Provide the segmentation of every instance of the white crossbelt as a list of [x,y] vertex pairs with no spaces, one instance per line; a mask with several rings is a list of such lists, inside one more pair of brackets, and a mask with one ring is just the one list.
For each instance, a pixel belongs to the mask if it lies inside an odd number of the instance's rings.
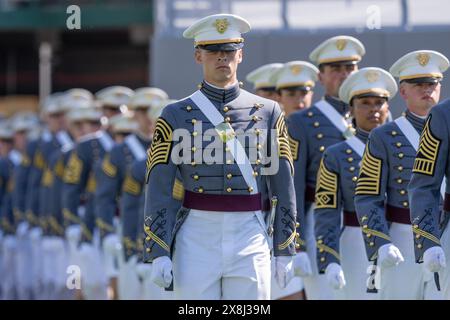
[[[257,183],[255,178],[253,175],[253,169],[245,151],[239,140],[234,137],[226,140],[226,145],[229,149],[239,168],[248,186],[252,188],[250,193],[254,194],[258,193]],[[225,124],[224,118],[208,98],[199,90],[198,90],[189,97],[200,110],[217,129],[222,125],[228,126],[230,124]]]
[[[417,131],[413,126],[410,121],[407,120],[406,117],[402,116],[395,120],[395,122],[399,128],[403,133],[410,143],[416,152],[417,153],[419,147],[420,137],[419,133]],[[444,199],[445,195],[446,185],[445,180],[443,180],[440,189],[441,195]]]
[[11,160],[14,165],[14,166],[18,166],[20,164],[22,160],[22,156],[20,152],[14,149],[14,150],[11,151],[8,156],[10,160]]
[[59,131],[56,135],[56,137],[62,148],[63,147],[72,147],[73,145],[73,141],[69,135],[66,131]]
[[130,134],[132,135],[128,135],[125,139],[125,142],[128,147],[132,153],[135,159],[140,161],[146,158],[146,151],[143,146],[140,142],[135,134]]
[[109,134],[104,131],[101,131],[98,137],[99,141],[106,152],[109,152],[112,148],[114,146],[114,142],[110,136],[109,135]]
[[349,130],[349,124],[341,114],[329,103],[325,100],[321,100],[317,102],[316,101],[315,105],[324,116],[342,133],[345,138],[348,138],[351,132]]
[[365,149],[365,145],[360,139],[355,136],[354,136],[347,139],[346,142],[361,158],[363,157],[364,149]]

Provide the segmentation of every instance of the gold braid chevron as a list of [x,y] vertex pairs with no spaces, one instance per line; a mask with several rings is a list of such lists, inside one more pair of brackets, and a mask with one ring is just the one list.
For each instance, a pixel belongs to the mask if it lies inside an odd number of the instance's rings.
[[79,183],[83,166],[83,164],[76,152],[73,152],[70,157],[65,171],[64,172],[64,182],[70,184],[75,184]]
[[378,195],[380,191],[380,181],[382,165],[382,160],[375,157],[371,154],[368,146],[367,146],[363,156],[363,158],[359,176],[355,193],[355,195]]
[[149,229],[151,228],[145,225],[144,226],[144,230],[148,237],[150,237],[150,239],[149,241],[153,240],[156,243],[162,248],[168,252],[170,252],[170,249],[168,245],[160,238]]
[[137,195],[141,194],[141,186],[137,180],[133,178],[130,174],[127,174],[123,185],[123,191],[132,195]]
[[441,140],[434,136],[431,131],[430,126],[431,115],[430,115],[425,125],[421,135],[419,147],[415,160],[413,168],[413,172],[417,173],[421,173],[426,175],[433,176],[435,169],[435,165],[438,153]]
[[172,144],[172,136],[173,130],[167,121],[160,117],[157,121],[153,138],[151,146],[146,154],[148,155],[146,164],[147,168],[146,179],[147,181],[151,171],[157,164],[166,164],[169,162],[169,158]]
[[295,238],[297,233],[295,229],[293,232],[286,241],[278,245],[278,249],[280,250],[284,250],[285,249],[293,242],[294,242]]
[[316,208],[319,209],[329,208],[333,209],[337,208],[337,201],[338,179],[338,175],[332,172],[327,169],[322,158],[319,169],[316,187],[315,200]]
[[291,150],[292,157],[295,162],[298,158],[298,156],[299,146],[300,142],[296,140],[289,135],[288,136],[289,142]]
[[180,200],[179,201],[183,200],[184,196],[184,190],[185,192],[182,182],[178,179],[176,178],[174,182],[172,193],[172,197],[176,200]]
[[102,163],[102,169],[104,173],[108,176],[114,179],[117,173],[117,167],[113,164],[111,163],[109,154],[107,154],[104,159]]
[[278,150],[279,157],[287,159],[291,168],[291,174],[294,175],[294,170],[292,154],[288,136],[287,129],[285,122],[284,116],[282,113],[277,119],[275,127],[277,132]]
[[339,253],[332,248],[322,243],[319,243],[317,240],[316,246],[317,244],[317,249],[322,250],[332,255],[339,261],[341,260],[340,257]]

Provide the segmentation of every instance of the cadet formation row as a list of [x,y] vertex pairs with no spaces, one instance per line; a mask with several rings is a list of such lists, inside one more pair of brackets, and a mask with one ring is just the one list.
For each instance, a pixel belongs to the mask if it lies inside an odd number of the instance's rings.
[[[171,101],[163,90],[156,88],[131,89],[119,86],[105,88],[94,95],[81,88],[53,94],[42,104],[41,114],[19,113],[0,122],[0,278],[2,299],[281,299],[429,299],[450,299],[450,273],[445,266],[450,258],[450,237],[447,226],[450,208],[444,178],[450,171],[447,164],[450,118],[449,101],[439,102],[442,78],[450,63],[442,53],[430,50],[418,50],[400,57],[388,71],[375,67],[357,69],[365,53],[364,44],[351,36],[339,36],[328,39],[313,50],[309,57],[312,63],[300,61],[264,65],[248,75],[247,80],[254,84],[255,96],[242,89],[236,78],[237,65],[242,61],[243,33],[250,31],[249,23],[237,15],[220,14],[207,17],[193,24],[183,35],[195,40],[195,60],[203,66],[204,80],[193,95],[178,101]],[[196,124],[201,121],[204,130],[215,128],[225,147],[217,152],[248,160],[210,164],[196,161],[195,155],[208,147],[210,139],[192,140],[190,163],[175,164],[172,152],[177,143],[173,138],[176,129],[185,129],[193,138],[198,136]],[[269,175],[260,174],[265,164],[261,151],[276,140],[278,155],[278,171]],[[399,92],[407,109],[401,117],[391,120],[388,102]],[[248,147],[239,146],[233,132],[240,129],[253,133]],[[325,96],[313,103],[314,86],[320,82],[324,89]],[[261,158],[249,160],[246,156],[253,147]],[[276,136],[273,141],[265,129],[274,129]]]

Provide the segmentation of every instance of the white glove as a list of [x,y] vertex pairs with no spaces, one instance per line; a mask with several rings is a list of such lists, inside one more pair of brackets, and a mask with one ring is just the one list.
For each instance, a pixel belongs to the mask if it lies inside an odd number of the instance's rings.
[[27,234],[29,227],[29,226],[28,222],[24,221],[20,223],[19,222],[16,233],[18,237],[22,238]]
[[275,259],[275,278],[280,288],[285,288],[294,276],[293,256],[276,256]]
[[309,257],[307,253],[305,252],[298,252],[294,257],[294,262],[293,260],[295,276],[303,277],[307,277],[312,275],[312,269]]
[[106,235],[102,243],[102,248],[105,253],[113,255],[117,252],[117,249],[120,244],[120,242],[119,238],[116,234],[112,233],[107,235]]
[[30,238],[32,241],[33,242],[39,241],[42,237],[42,229],[39,227],[34,227],[30,232]]
[[79,225],[71,225],[67,227],[65,231],[65,236],[68,242],[71,243],[76,243],[76,244],[80,241],[81,237],[81,226]]
[[334,289],[339,290],[343,288],[346,284],[346,283],[343,271],[340,265],[336,263],[330,263],[327,267],[325,271],[326,278],[329,285],[331,287]]
[[440,246],[435,246],[428,249],[424,252],[423,259],[424,265],[426,269],[433,273],[436,272],[440,271],[441,269],[446,267],[446,259],[445,254],[443,250]]
[[400,251],[397,247],[390,243],[382,246],[378,249],[378,262],[381,267],[388,268],[395,266],[404,261],[404,259]]
[[163,288],[169,287],[172,281],[172,263],[169,257],[165,256],[161,256],[153,260],[152,265],[151,281],[157,285]]
[[151,277],[152,269],[152,265],[148,263],[137,263],[136,267],[136,271],[138,275],[141,279],[146,279],[150,277]]

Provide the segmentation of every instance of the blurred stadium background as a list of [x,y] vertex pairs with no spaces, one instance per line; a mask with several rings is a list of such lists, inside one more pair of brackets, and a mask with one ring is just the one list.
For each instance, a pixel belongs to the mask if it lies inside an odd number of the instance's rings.
[[[433,49],[450,57],[450,1],[444,0],[216,0],[0,0],[0,113],[6,114],[21,109],[38,109],[39,96],[44,97],[48,92],[62,91],[76,87],[85,88],[94,92],[109,85],[124,85],[134,89],[148,85],[160,87],[169,93],[172,98],[179,99],[191,93],[201,79],[201,69],[194,63],[192,41],[181,38],[182,32],[191,22],[206,15],[223,12],[238,14],[249,20],[253,29],[246,37],[244,60],[239,71],[239,78],[244,79],[247,73],[265,63],[298,60],[308,60],[309,53],[316,45],[330,36],[346,34],[355,36],[363,42],[367,51],[360,67],[377,66],[388,69],[394,61],[407,52],[420,49]],[[81,10],[81,29],[68,30],[66,20],[72,15],[66,11],[70,5],[78,5]],[[404,109],[398,96],[392,102],[392,111],[395,117]],[[450,79],[443,82],[442,99],[450,97]],[[319,98],[322,93],[320,86],[316,88],[315,99]],[[251,86],[247,83],[244,87],[251,91]],[[381,20],[373,24],[378,15]]]

